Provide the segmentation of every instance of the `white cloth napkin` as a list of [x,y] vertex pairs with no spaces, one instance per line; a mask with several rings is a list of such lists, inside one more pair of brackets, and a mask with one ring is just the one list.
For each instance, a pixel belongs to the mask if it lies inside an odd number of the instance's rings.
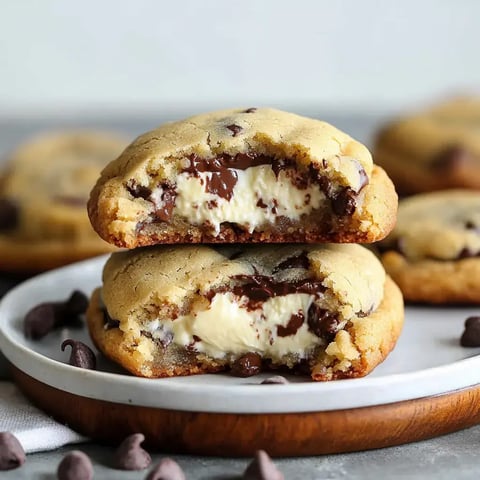
[[0,432],[8,431],[12,433],[16,436],[23,447],[26,453],[56,449],[67,444],[83,442],[89,440],[81,435],[64,425],[57,422],[40,410],[32,405],[13,383],[6,381],[0,381]]

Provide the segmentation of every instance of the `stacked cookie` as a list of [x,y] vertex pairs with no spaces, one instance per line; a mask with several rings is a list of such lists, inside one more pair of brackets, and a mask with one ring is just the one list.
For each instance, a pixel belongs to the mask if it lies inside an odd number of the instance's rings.
[[394,181],[398,190],[405,195],[414,195],[400,202],[397,225],[391,235],[381,243],[382,261],[387,271],[399,285],[407,301],[431,303],[480,303],[480,98],[460,98],[436,106],[426,111],[393,122],[379,134],[375,148],[375,158],[387,171]]
[[365,375],[387,356],[398,338],[403,320],[402,296],[372,252],[352,242],[373,242],[387,235],[395,222],[397,198],[392,184],[382,169],[374,165],[367,148],[326,123],[273,109],[253,109],[216,112],[165,125],[138,138],[104,170],[92,192],[88,206],[91,223],[100,236],[112,244],[132,250],[113,254],[104,267],[102,288],[94,291],[87,314],[91,337],[102,352],[138,376],[160,377],[230,370],[241,377],[257,373],[263,368],[286,368],[308,372],[316,381]]

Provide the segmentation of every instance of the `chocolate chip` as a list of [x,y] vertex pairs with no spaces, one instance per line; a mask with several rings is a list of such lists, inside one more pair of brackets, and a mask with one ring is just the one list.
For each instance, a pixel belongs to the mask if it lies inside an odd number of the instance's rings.
[[286,378],[282,376],[277,375],[275,376],[269,377],[262,381],[261,384],[269,385],[270,384],[288,384],[290,383]]
[[284,480],[284,476],[277,468],[267,453],[262,450],[258,450],[255,454],[253,461],[248,466],[243,475],[243,480]]
[[52,330],[56,325],[58,313],[58,304],[54,303],[44,303],[36,306],[27,313],[24,320],[24,333],[26,337],[36,340],[42,338]]
[[303,325],[304,321],[304,315],[302,311],[292,314],[286,326],[281,325],[277,325],[277,336],[282,337],[290,336],[295,335],[299,328]]
[[475,252],[470,249],[464,246],[457,256],[457,258],[458,260],[463,259],[476,257],[480,256],[480,252]]
[[142,185],[138,184],[138,183],[135,179],[131,179],[126,185],[126,188],[129,192],[134,198],[138,198],[149,199],[149,198],[152,193],[151,189]]
[[235,137],[244,129],[240,126],[235,124],[232,124],[225,127],[233,133],[233,137]]
[[88,298],[81,292],[76,289],[65,302],[48,302],[40,304],[32,308],[26,315],[24,321],[24,333],[27,338],[40,339],[55,328],[66,326],[77,326],[81,324],[80,314],[84,314],[88,306]]
[[473,221],[469,220],[468,219],[465,223],[465,228],[468,230],[479,230],[480,228],[480,227],[476,225]]
[[15,436],[10,432],[0,432],[0,471],[15,469],[21,466],[25,461],[25,453],[23,447]]
[[57,476],[58,480],[91,480],[93,477],[93,467],[90,458],[85,453],[75,450],[67,454],[62,460],[58,466],[57,471]]
[[72,348],[69,360],[70,365],[81,368],[94,370],[96,367],[96,357],[93,351],[85,344],[79,341],[76,341],[72,339],[65,339],[61,345],[61,349],[63,352],[68,345]]
[[186,478],[184,473],[178,464],[173,460],[169,458],[164,458],[157,464],[147,476],[145,480],[185,480]]
[[78,290],[75,290],[68,299],[65,303],[65,311],[66,315],[74,316],[84,314],[86,311],[89,303],[88,298],[84,293]]
[[257,108],[255,107],[251,107],[244,111],[244,113],[253,113],[257,111]]
[[[177,197],[175,186],[165,182],[165,183],[160,184],[161,191],[162,191],[159,204],[155,204],[156,209],[155,214],[156,218],[164,222],[168,222],[172,216],[176,201],[176,195]],[[151,200],[151,194],[147,199]]]
[[456,168],[458,168],[461,164],[470,162],[471,156],[470,152],[463,147],[459,145],[451,145],[440,151],[436,153],[431,162],[430,165],[432,168],[442,170],[450,170]]
[[308,311],[307,320],[310,329],[315,335],[328,341],[332,341],[337,331],[339,321],[337,316],[333,313],[325,309],[323,309],[313,302]]
[[151,458],[147,451],[144,450],[140,445],[144,442],[145,438],[143,434],[137,433],[129,436],[122,442],[115,453],[115,467],[122,470],[142,470],[147,468],[151,463]]
[[232,364],[231,371],[232,375],[240,377],[247,377],[259,374],[261,371],[261,365],[262,363],[261,356],[256,353],[250,352],[240,357]]
[[335,214],[339,216],[349,216],[353,214],[356,208],[356,200],[357,194],[351,188],[347,187],[348,188],[344,188],[332,198],[332,208]]
[[18,222],[18,218],[19,214],[17,206],[10,200],[6,198],[0,198],[0,231],[10,230],[16,226]]
[[273,269],[273,274],[283,270],[295,268],[298,269],[304,269],[308,270],[310,266],[309,258],[308,257],[307,252],[303,251],[298,255],[288,258],[279,264]]
[[465,322],[465,328],[460,340],[461,346],[466,347],[480,347],[480,316],[473,316],[467,318]]

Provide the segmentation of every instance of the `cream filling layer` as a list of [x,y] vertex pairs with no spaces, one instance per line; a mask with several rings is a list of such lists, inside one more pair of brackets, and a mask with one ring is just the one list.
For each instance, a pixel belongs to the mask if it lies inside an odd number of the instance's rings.
[[[314,300],[314,296],[302,293],[275,297],[269,299],[261,304],[260,308],[253,310],[247,309],[246,299],[240,301],[230,292],[216,294],[207,309],[191,313],[173,320],[153,320],[145,329],[156,339],[162,340],[167,335],[173,334],[173,343],[185,347],[192,345],[195,351],[206,354],[214,358],[224,358],[230,354],[239,355],[250,352],[256,352],[267,358],[275,360],[287,355],[294,355],[300,358],[306,358],[317,345],[325,345],[325,341],[310,331],[306,319],[309,308]],[[287,326],[292,315],[304,314],[304,322],[295,333],[287,336],[278,336],[277,331],[278,326]]]
[[[181,173],[176,180],[176,201],[173,213],[187,219],[190,223],[199,224],[209,222],[218,235],[222,222],[233,222],[245,226],[251,234],[257,227],[267,223],[274,223],[277,216],[285,216],[293,220],[298,220],[302,215],[307,214],[316,209],[323,203],[326,197],[317,185],[312,185],[302,190],[296,187],[284,171],[280,171],[277,178],[270,165],[262,165],[240,170],[236,170],[237,180],[229,200],[205,191],[205,186],[213,174],[209,172],[201,172],[197,176],[193,176],[189,173]],[[262,208],[258,203],[267,206]]]

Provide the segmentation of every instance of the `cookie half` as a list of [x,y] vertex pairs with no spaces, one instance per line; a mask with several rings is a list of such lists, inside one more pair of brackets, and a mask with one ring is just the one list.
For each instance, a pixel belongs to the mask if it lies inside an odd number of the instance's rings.
[[92,192],[88,208],[92,224],[101,237],[117,246],[130,248],[166,243],[311,242],[370,242],[383,238],[393,227],[396,215],[397,199],[393,186],[383,170],[373,165],[370,153],[365,147],[327,123],[272,109],[228,110],[201,115],[179,122],[167,124],[140,137],[131,144],[120,157],[106,168]]
[[90,224],[86,210],[88,195],[103,167],[120,153],[125,146],[125,141],[111,134],[92,132],[64,132],[42,135],[22,145],[9,156],[0,183],[0,271],[33,272],[40,271],[113,250],[112,246],[98,238]]
[[397,224],[390,236],[380,243],[382,261],[386,270],[400,287],[406,300],[417,302],[438,303],[480,303],[480,192],[465,190],[452,190],[415,195],[400,202]]
[[88,326],[94,343],[105,355],[136,375],[147,377],[163,377],[214,372],[229,369],[242,377],[257,373],[263,368],[286,368],[309,373],[314,380],[329,380],[364,376],[383,360],[395,345],[403,324],[403,300],[398,289],[385,273],[378,259],[369,251],[359,245],[302,245],[223,246],[216,248],[205,246],[159,246],[112,254],[103,271],[103,287],[94,291],[87,314]]
[[480,98],[462,98],[450,101],[415,115],[394,121],[379,133],[374,149],[374,160],[384,168],[393,181],[398,192],[405,195],[446,189],[461,188],[480,189],[480,131],[478,127],[480,120]]

